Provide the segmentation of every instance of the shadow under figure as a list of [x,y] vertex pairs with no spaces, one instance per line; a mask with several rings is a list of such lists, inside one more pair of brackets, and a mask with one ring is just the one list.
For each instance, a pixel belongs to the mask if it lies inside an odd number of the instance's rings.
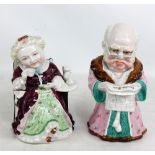
[[41,37],[35,36],[27,36],[27,35],[18,39],[12,48],[12,57],[14,61],[14,71],[12,79],[15,99],[15,116],[14,121],[12,124],[13,130],[18,139],[24,142],[31,143],[47,143],[68,137],[72,132],[74,128],[74,122],[68,108],[68,92],[76,88],[76,84],[71,78],[71,72],[67,67],[63,67],[63,76],[60,72],[55,64],[49,59],[45,59],[44,52],[43,52],[45,44]]
[[105,34],[104,41],[103,40],[104,55],[96,58],[91,61],[89,76],[89,87],[92,93],[94,98],[97,102],[94,110],[87,124],[89,129],[90,133],[99,137],[104,140],[113,142],[118,141],[125,142],[140,139],[144,134],[147,130],[144,125],[142,119],[141,113],[138,105],[138,101],[144,101],[146,98],[146,82],[144,74],[143,67],[142,63],[135,57],[135,53],[137,45],[138,36],[134,28],[126,24],[121,23],[108,27],[108,28]]

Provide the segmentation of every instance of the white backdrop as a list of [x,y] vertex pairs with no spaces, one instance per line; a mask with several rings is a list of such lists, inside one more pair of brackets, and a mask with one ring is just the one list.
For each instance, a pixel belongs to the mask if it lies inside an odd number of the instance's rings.
[[128,23],[134,26],[137,30],[140,35],[140,40],[138,49],[137,54],[142,60],[147,71],[150,69],[150,66],[154,66],[155,63],[153,55],[154,47],[155,21],[154,14],[155,16],[155,5],[0,5],[0,35],[1,33],[0,42],[0,52],[2,56],[0,58],[0,66],[6,68],[10,68],[11,63],[10,54],[10,49],[12,45],[18,37],[24,34],[36,35],[40,35],[43,37],[47,44],[45,51],[46,55],[53,58],[57,64],[62,65],[64,64],[69,66],[76,72],[80,73],[84,73],[88,72],[89,63],[92,58],[103,53],[101,43],[105,29],[109,24],[113,24],[119,22],[123,22]]
[[[82,150],[152,150],[155,143],[155,119],[154,115],[155,109],[154,103],[155,101],[153,93],[155,89],[155,80],[153,81],[155,74],[154,48],[155,24],[155,5],[0,5],[0,87],[1,85],[0,94],[0,149],[5,150]],[[142,140],[131,143],[112,143],[104,142],[92,136],[87,133],[86,123],[94,107],[95,103],[87,87],[87,75],[91,59],[103,53],[101,43],[106,27],[117,22],[123,22],[131,24],[135,27],[140,35],[140,40],[137,55],[140,58],[144,65],[144,69],[148,78],[149,86],[147,103],[141,105],[145,123],[148,128],[149,132]],[[63,65],[69,66],[73,70],[74,77],[77,81],[79,86],[77,90],[70,94],[70,108],[76,122],[76,126],[74,134],[69,139],[49,145],[30,145],[19,142],[13,136],[11,132],[10,124],[12,120],[13,112],[13,102],[12,89],[10,80],[12,75],[12,61],[10,57],[10,48],[17,38],[24,34],[33,35],[39,35],[43,37],[47,44],[45,50],[47,57],[52,57],[59,68]]]

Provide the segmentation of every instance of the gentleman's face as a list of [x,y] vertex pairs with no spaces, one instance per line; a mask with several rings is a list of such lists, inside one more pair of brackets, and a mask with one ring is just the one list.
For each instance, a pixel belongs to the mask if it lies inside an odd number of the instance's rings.
[[134,49],[129,48],[125,46],[121,46],[117,44],[114,45],[109,47],[108,46],[107,62],[107,63],[110,68],[111,69],[117,72],[123,72],[129,69],[133,66],[133,61],[132,59],[134,55]]
[[135,50],[136,46],[135,39],[135,35],[133,35],[130,31],[115,29],[113,32],[110,36],[109,40],[107,41],[105,47],[106,45],[106,62],[111,70],[118,72],[123,72],[131,68],[132,68],[134,61],[133,61],[135,58]]

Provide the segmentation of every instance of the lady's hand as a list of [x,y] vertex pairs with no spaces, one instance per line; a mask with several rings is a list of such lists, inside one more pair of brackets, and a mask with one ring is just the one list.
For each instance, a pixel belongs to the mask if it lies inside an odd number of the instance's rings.
[[28,68],[24,70],[23,69],[22,76],[23,79],[27,79],[27,77],[33,77],[35,72],[35,69],[32,68]]

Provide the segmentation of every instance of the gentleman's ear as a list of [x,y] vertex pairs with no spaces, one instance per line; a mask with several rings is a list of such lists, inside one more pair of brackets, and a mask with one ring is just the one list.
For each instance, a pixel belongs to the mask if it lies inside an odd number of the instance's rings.
[[104,41],[102,41],[102,48],[105,49],[106,47],[106,42]]

